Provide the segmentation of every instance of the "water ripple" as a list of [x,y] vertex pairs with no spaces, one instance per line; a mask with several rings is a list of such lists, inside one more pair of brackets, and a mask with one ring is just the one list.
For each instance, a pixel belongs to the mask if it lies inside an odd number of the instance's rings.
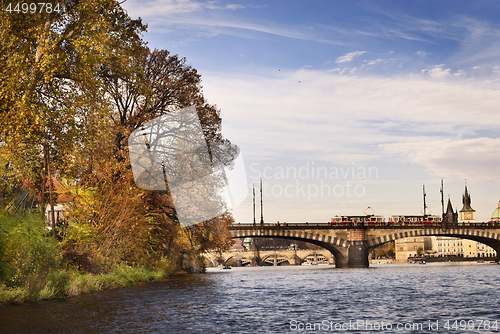
[[[2,333],[204,333],[327,333],[331,332],[374,333],[383,331],[372,327],[381,324],[410,325],[402,330],[383,328],[386,333],[461,332],[460,329],[448,331],[444,327],[447,321],[474,324],[475,328],[467,333],[491,333],[499,331],[475,326],[482,320],[496,321],[500,316],[497,303],[500,298],[499,266],[494,265],[433,264],[425,266],[401,266],[379,265],[369,269],[337,269],[326,267],[235,268],[229,272],[214,271],[204,275],[185,276],[131,288],[101,292],[66,300],[46,301],[38,304],[0,307],[0,329]],[[367,326],[335,331],[332,326],[357,322]],[[298,330],[306,325],[315,326],[315,330]],[[429,331],[429,324],[438,325],[438,329]]]

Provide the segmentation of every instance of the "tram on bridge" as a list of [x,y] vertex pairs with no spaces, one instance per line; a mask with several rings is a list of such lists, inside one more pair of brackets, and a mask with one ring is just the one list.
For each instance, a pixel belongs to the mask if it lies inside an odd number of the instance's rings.
[[412,215],[402,216],[404,215],[395,215],[388,217],[387,222],[383,216],[375,215],[369,215],[367,216],[336,216],[331,218],[330,225],[370,226],[374,225],[377,226],[386,226],[390,225],[399,226],[426,225],[434,225],[439,226],[442,222],[441,217],[433,215],[420,216]]
[[[295,222],[281,222],[273,223],[267,222],[262,224],[242,223],[243,222],[233,223],[233,226],[245,227],[246,226],[261,226],[263,225],[267,227],[271,226],[282,227],[334,227],[361,226],[374,227],[379,226],[383,227],[392,226],[406,226],[410,227],[427,226],[441,227],[445,225],[440,216],[406,216],[398,215],[396,216],[390,216],[386,221],[384,216],[338,216],[332,217],[330,221],[323,223]],[[448,226],[500,226],[500,222],[492,221],[486,222],[460,222],[448,223]]]

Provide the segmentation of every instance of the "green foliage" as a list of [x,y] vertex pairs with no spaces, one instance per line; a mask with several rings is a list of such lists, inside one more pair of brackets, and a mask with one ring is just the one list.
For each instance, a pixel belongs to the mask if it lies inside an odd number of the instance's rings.
[[60,271],[53,271],[47,276],[46,283],[44,287],[40,292],[39,299],[58,298],[64,298],[69,287],[71,281],[72,275],[66,270],[62,270]]
[[383,257],[390,258],[395,258],[395,250],[394,252],[395,247],[394,242],[388,242],[388,243],[378,247],[377,249],[376,247],[376,258],[379,259]]
[[5,284],[1,284],[0,287],[0,304],[16,304],[24,302],[28,297],[28,289],[21,287],[8,288]]
[[424,249],[422,247],[418,247],[417,252],[418,255],[421,256],[425,254]]
[[45,224],[39,214],[25,214],[9,215],[4,212],[0,212],[0,281],[8,286],[19,285],[26,281],[28,277],[48,268],[54,268],[60,263],[60,247],[52,237],[48,237]]

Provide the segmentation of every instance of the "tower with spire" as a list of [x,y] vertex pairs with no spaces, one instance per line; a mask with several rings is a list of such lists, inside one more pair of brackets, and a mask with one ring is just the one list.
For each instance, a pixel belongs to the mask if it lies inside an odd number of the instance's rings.
[[460,221],[463,223],[468,223],[475,222],[475,211],[471,206],[471,200],[470,195],[467,188],[467,183],[465,183],[465,190],[462,199],[463,207],[460,211]]
[[444,225],[447,226],[454,225],[458,223],[458,213],[454,211],[452,206],[450,198],[448,198],[447,210],[446,211],[444,214],[443,221]]

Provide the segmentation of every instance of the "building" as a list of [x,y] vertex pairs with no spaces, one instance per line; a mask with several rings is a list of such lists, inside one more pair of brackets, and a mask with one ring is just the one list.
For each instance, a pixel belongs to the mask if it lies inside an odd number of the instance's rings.
[[246,251],[242,244],[242,240],[240,239],[234,239],[233,244],[229,249],[229,251],[234,252]]
[[[74,200],[73,198],[65,192],[66,187],[53,176],[51,176],[51,180],[53,188],[53,193],[55,193],[54,200],[54,212],[55,226],[65,219],[66,204]],[[46,224],[47,222],[48,229],[51,229],[53,225],[52,218],[52,207],[50,203],[46,203],[45,210]],[[50,180],[46,180],[45,193],[48,194],[50,189],[49,184]],[[38,196],[40,203],[42,200],[41,196]]]
[[462,198],[463,207],[460,211],[460,221],[462,224],[466,224],[475,222],[475,211],[471,206],[471,200],[470,195],[468,192],[467,185],[465,185],[465,191]]
[[477,242],[477,256],[480,257],[496,257],[497,254],[495,250],[492,248],[488,246],[481,243]]
[[471,257],[475,257],[476,251],[476,243],[475,241],[452,237],[437,236],[433,238],[433,252],[434,256],[441,257],[450,256]]
[[408,258],[420,256],[418,254],[418,250],[421,249],[423,255],[425,247],[425,237],[412,237],[410,238],[403,238],[395,240],[395,250],[396,262],[403,263],[407,262]]
[[460,251],[459,256],[466,257],[464,258],[471,257],[477,257],[478,255],[477,251],[478,249],[478,244],[480,244],[476,241],[471,240],[467,239],[462,239],[463,244]]
[[438,257],[447,256],[457,256],[458,252],[457,253],[458,238],[450,237],[444,237],[438,236],[433,238],[434,240],[433,250],[435,250],[435,256],[440,256]]

